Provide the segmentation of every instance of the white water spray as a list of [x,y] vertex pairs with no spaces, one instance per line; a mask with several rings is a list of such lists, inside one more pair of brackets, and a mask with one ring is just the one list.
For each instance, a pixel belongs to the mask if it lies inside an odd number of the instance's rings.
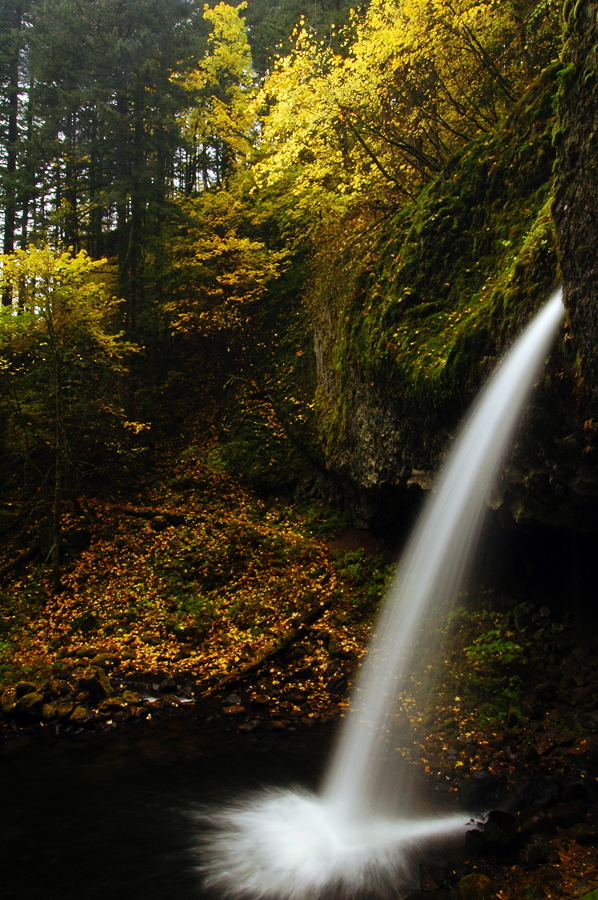
[[518,339],[486,385],[465,422],[410,539],[378,621],[338,743],[319,796],[296,791],[266,791],[208,818],[214,828],[205,845],[206,884],[220,888],[228,896],[290,900],[310,900],[329,890],[356,893],[367,887],[377,887],[406,870],[413,847],[472,827],[465,815],[416,819],[401,794],[404,789],[392,751],[394,701],[405,686],[412,670],[414,651],[424,619],[432,605],[441,607],[456,597],[480,534],[487,498],[511,442],[526,401],[564,313],[560,288]]

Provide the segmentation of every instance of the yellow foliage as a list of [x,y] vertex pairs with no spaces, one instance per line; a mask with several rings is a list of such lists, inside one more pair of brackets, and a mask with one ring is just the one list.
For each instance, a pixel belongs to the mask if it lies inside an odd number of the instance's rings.
[[206,3],[203,17],[213,25],[206,53],[193,72],[186,76],[185,84],[195,104],[186,115],[183,129],[190,146],[200,161],[204,188],[214,182],[220,184],[232,165],[246,159],[249,153],[255,121],[254,98],[254,78],[251,67],[251,57],[245,22],[240,13],[246,6],[245,2],[234,8],[220,1],[212,10]]
[[493,0],[373,0],[362,22],[355,24],[355,36],[343,57],[334,53],[331,47],[301,26],[296,33],[292,53],[280,59],[261,90],[264,157],[256,169],[258,185],[272,185],[290,177],[297,203],[312,207],[315,202],[334,216],[355,204],[395,201],[410,195],[439,170],[456,149],[500,120],[533,74],[556,56],[559,33],[559,10],[557,0],[530,0],[526,4]]
[[256,225],[243,198],[223,189],[205,192],[196,198],[181,201],[181,208],[186,218],[185,226],[173,247],[174,271],[176,283],[175,298],[168,308],[173,326],[178,330],[206,335],[219,331],[236,331],[244,327],[252,305],[258,301],[270,284],[283,271],[287,252],[269,250],[264,242],[248,236],[250,225]]

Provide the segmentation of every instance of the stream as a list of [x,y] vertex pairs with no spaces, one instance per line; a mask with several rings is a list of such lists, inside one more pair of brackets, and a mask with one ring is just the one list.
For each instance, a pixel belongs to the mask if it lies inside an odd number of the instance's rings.
[[334,729],[333,723],[322,724],[293,733],[255,737],[225,731],[216,723],[205,723],[188,715],[101,735],[56,736],[49,734],[16,735],[0,744],[0,876],[3,900],[161,900],[183,900],[202,897],[200,877],[193,867],[198,863],[193,853],[199,829],[189,815],[201,805],[213,806],[263,785],[299,784],[315,788],[322,771]]

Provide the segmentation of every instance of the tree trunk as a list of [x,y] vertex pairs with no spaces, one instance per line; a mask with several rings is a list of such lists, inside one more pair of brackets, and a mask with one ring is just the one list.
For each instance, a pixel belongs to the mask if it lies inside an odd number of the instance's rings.
[[[6,255],[14,252],[16,216],[16,196],[18,124],[19,70],[20,33],[21,29],[21,9],[18,3],[14,10],[14,31],[9,66],[8,109],[8,133],[6,169],[3,250]],[[7,286],[2,293],[2,304],[9,307],[12,302],[12,290]]]

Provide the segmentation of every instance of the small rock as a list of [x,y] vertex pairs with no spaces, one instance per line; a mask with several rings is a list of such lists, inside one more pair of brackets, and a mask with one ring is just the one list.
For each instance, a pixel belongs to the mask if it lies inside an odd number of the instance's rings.
[[232,693],[227,696],[223,702],[223,706],[229,706],[238,705],[242,703],[242,699],[240,695],[236,693]]
[[283,732],[287,730],[287,723],[283,720],[275,720],[270,721],[269,727],[271,731],[276,732]]
[[235,704],[224,708],[223,713],[228,716],[232,716],[241,715],[245,713],[245,707],[239,704]]
[[270,699],[267,695],[254,693],[249,697],[251,705],[260,708],[266,708],[270,703]]
[[238,731],[242,732],[249,733],[253,731],[259,727],[259,720],[252,720],[247,722],[243,723],[238,727]]
[[175,680],[169,677],[167,677],[161,681],[158,685],[158,691],[162,693],[169,693],[176,692],[177,688],[177,685]]

